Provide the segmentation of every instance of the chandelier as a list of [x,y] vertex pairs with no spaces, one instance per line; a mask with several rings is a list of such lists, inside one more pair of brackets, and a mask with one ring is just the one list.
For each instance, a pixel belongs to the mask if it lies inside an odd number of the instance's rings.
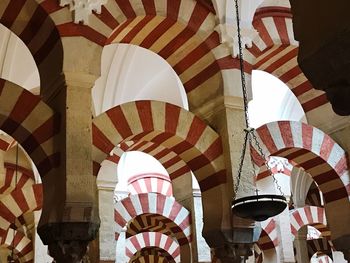
[[[248,103],[246,83],[244,71],[244,66],[242,42],[238,4],[238,0],[235,0],[236,17],[239,54],[239,60],[243,98],[245,122],[245,127],[244,131],[245,133],[237,176],[236,184],[234,189],[235,195],[232,204],[232,211],[236,216],[257,221],[263,221],[280,213],[287,207],[287,201],[273,173],[272,172],[264,153],[255,134],[255,130],[249,126],[248,109]],[[239,189],[246,151],[248,146],[253,148],[253,142],[259,154],[265,161],[265,166],[270,173],[280,193],[279,195],[275,194],[267,194],[259,195],[258,190],[254,190],[257,194],[240,198],[236,198]],[[250,154],[250,160],[254,168],[254,163]]]

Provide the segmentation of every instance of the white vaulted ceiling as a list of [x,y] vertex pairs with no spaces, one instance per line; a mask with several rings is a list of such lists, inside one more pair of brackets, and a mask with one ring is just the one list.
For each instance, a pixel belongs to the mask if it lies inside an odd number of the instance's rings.
[[93,99],[95,114],[97,115],[117,105],[136,100],[155,100],[167,102],[177,105],[183,108],[188,109],[187,97],[183,86],[177,75],[172,68],[166,61],[156,54],[148,50],[133,45],[125,44],[113,44],[105,47],[102,55],[101,76],[96,82],[93,92]]
[[0,24],[0,77],[15,83],[30,91],[35,94],[39,94],[40,88],[40,79],[38,70],[32,55],[29,50],[21,40],[14,34],[9,30]]

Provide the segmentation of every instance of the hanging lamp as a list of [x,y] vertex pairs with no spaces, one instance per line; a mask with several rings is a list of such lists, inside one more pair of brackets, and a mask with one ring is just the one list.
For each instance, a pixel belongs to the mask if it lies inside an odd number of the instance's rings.
[[[235,2],[236,15],[239,56],[239,61],[241,77],[241,84],[242,88],[245,119],[245,128],[244,130],[245,134],[238,171],[237,182],[235,188],[235,196],[232,205],[232,210],[235,215],[239,217],[256,221],[263,221],[280,213],[287,207],[287,201],[273,173],[272,172],[267,160],[255,134],[255,130],[249,127],[247,90],[244,71],[243,52],[239,17],[238,0],[234,0]],[[239,188],[244,161],[248,144],[248,141],[250,147],[254,141],[254,143],[261,157],[265,160],[265,164],[273,179],[281,195],[273,194],[267,194],[259,195],[258,190],[256,190],[256,194],[236,199]],[[250,155],[250,160],[253,165],[252,157]]]
[[[15,237],[16,219],[15,217],[13,224],[13,237],[11,247],[11,253],[12,254],[8,255],[7,260],[8,263],[14,263],[16,262],[14,254],[14,247]],[[16,148],[16,152],[15,169],[15,186],[14,191],[18,190],[17,189],[18,175],[18,160],[19,150],[18,141],[17,143]]]

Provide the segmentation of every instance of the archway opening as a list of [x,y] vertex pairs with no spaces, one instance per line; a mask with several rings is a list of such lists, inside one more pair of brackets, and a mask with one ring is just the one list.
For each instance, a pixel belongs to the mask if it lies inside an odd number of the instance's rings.
[[252,70],[252,95],[253,99],[249,102],[249,112],[250,126],[254,128],[260,127],[262,125],[271,122],[283,120],[307,122],[305,115],[300,103],[287,85],[277,78],[266,72],[259,70]]

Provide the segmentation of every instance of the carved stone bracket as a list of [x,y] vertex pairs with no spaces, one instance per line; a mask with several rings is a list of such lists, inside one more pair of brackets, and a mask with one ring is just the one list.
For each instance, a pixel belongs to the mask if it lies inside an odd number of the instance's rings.
[[52,223],[42,226],[38,228],[38,233],[42,239],[43,243],[48,245],[49,253],[55,260],[55,262],[60,263],[76,263],[81,262],[87,251],[87,247],[89,242],[96,238],[99,226],[98,224],[87,222],[62,222],[60,223]]
[[60,6],[65,6],[69,5],[70,11],[74,11],[74,22],[76,23],[83,22],[84,24],[88,24],[89,22],[89,17],[93,10],[94,11],[99,14],[101,13],[101,9],[102,5],[106,4],[107,0],[60,0]]
[[[219,32],[220,38],[220,42],[225,44],[229,46],[231,53],[232,57],[237,57],[239,54],[238,38],[237,33],[237,28],[235,25],[225,24],[220,24],[216,26],[215,31]],[[241,28],[241,34],[242,46],[250,48],[252,45],[253,40],[257,37],[258,33],[254,28]]]
[[245,262],[249,257],[249,256],[253,255],[253,251],[252,250],[253,244],[236,244],[226,243],[225,246],[217,248],[214,249],[215,257],[219,259],[220,259],[220,261],[224,263],[229,262],[233,262],[238,263]]

